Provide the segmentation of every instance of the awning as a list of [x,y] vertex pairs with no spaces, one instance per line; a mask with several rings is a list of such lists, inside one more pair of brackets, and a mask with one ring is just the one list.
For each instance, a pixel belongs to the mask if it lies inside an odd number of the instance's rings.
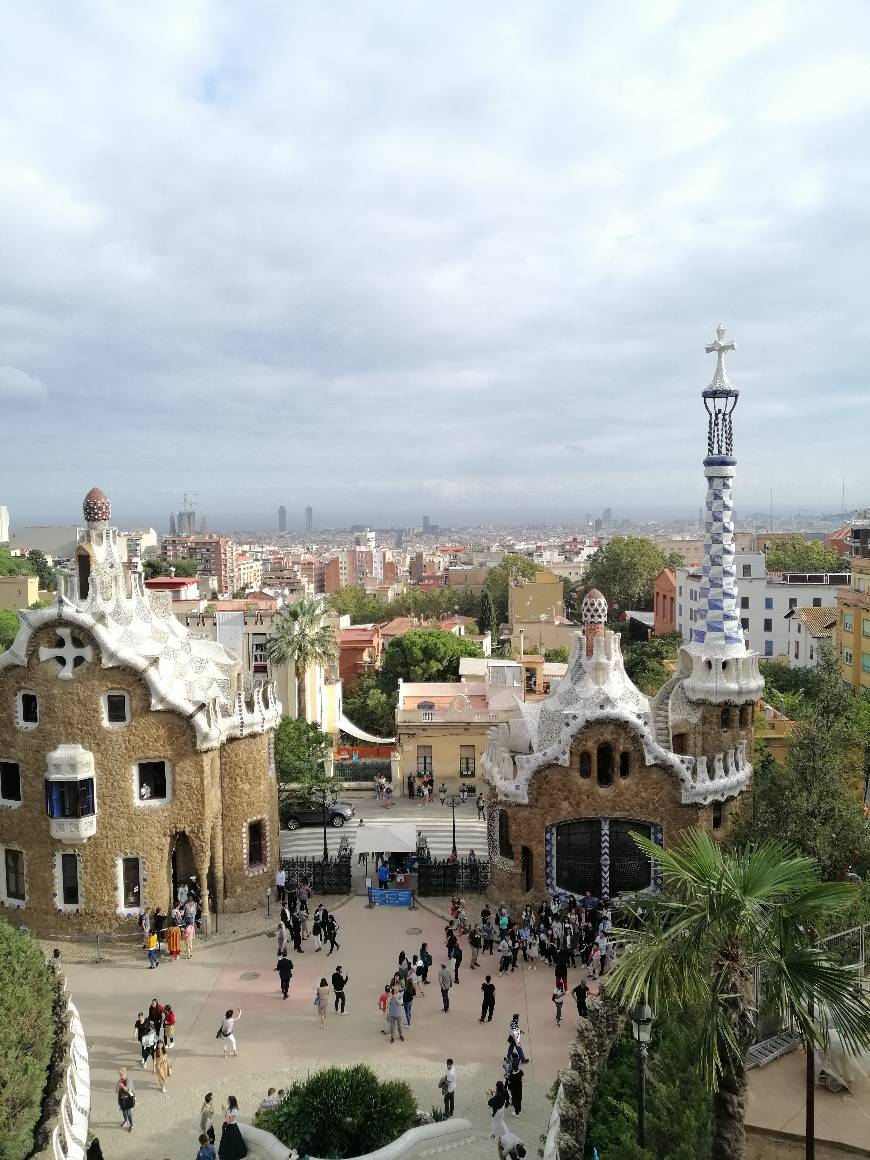
[[360,740],[375,744],[395,744],[396,738],[381,738],[370,734],[362,730],[354,724],[342,713],[339,718],[339,726],[340,730]]
[[366,822],[356,826],[354,851],[358,854],[381,852],[396,853],[416,853],[417,828],[415,823]]

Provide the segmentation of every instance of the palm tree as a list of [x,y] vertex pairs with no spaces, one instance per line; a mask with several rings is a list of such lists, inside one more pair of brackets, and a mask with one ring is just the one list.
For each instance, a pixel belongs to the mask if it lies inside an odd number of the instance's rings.
[[308,669],[314,665],[325,666],[335,662],[337,655],[334,631],[323,624],[323,609],[320,601],[309,597],[304,597],[295,603],[283,606],[273,618],[271,632],[267,644],[267,654],[271,662],[278,665],[293,665],[295,669],[297,702],[296,715],[304,719],[306,715],[305,688],[305,675]]
[[870,1004],[850,968],[834,963],[824,949],[814,946],[813,929],[854,902],[854,887],[849,883],[821,881],[812,859],[801,857],[771,841],[726,854],[703,830],[693,829],[668,851],[638,835],[632,836],[642,851],[661,865],[665,886],[662,894],[644,901],[647,911],[639,931],[621,930],[613,937],[626,940],[626,952],[611,973],[611,987],[627,1006],[643,999],[658,1011],[690,1006],[700,1012],[704,1030],[699,1066],[713,1092],[713,1160],[745,1160],[745,1128],[746,1058],[753,1039],[755,1013],[753,976],[756,966],[762,969],[767,995],[809,1048],[824,1044],[826,1032],[808,1013],[818,1003],[826,1009],[828,1026],[839,1033],[847,1050],[856,1051],[870,1042]]

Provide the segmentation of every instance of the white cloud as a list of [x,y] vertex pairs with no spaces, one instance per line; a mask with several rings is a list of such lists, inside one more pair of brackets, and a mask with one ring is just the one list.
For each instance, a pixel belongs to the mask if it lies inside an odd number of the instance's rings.
[[[56,7],[40,0],[8,12],[0,45],[0,215],[4,272],[0,295],[0,358],[61,384],[40,431],[86,449],[77,464],[47,463],[22,494],[42,516],[75,505],[98,475],[120,514],[159,519],[154,469],[179,471],[212,510],[265,511],[299,497],[350,512],[360,496],[374,513],[440,503],[471,509],[530,481],[525,506],[638,502],[686,503],[701,498],[704,419],[697,393],[711,375],[702,347],[723,316],[739,340],[732,376],[744,392],[736,419],[740,503],[764,496],[774,473],[799,501],[824,502],[846,454],[838,406],[862,391],[869,326],[863,306],[870,210],[870,164],[862,147],[869,101],[870,7],[844,0],[835,22],[817,6],[772,1],[700,8],[676,3],[589,8],[558,0],[536,7],[358,3],[341,11],[315,4],[157,3],[142,14],[107,2]],[[33,457],[26,415],[10,415],[3,449],[10,485]],[[870,459],[858,456],[847,468],[855,498],[870,491]]]
[[39,403],[47,396],[47,391],[44,383],[38,379],[15,367],[8,366],[0,366],[0,403]]

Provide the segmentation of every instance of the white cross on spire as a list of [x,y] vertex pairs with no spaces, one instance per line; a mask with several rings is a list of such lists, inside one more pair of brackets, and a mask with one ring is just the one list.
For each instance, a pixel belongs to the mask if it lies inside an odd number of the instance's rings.
[[716,339],[711,343],[705,346],[706,353],[717,353],[717,364],[713,379],[707,390],[718,388],[728,390],[734,389],[728,377],[724,356],[728,352],[736,349],[736,343],[732,340],[726,340],[726,328],[724,323],[720,323],[716,329]]

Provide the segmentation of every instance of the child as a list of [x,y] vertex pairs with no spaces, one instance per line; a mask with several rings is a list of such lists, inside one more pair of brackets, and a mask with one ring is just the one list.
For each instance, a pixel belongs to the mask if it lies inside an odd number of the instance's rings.
[[170,1049],[174,1047],[174,1032],[176,1017],[171,1005],[166,1004],[164,1008],[163,1033],[165,1046]]
[[216,1160],[216,1152],[213,1144],[209,1142],[208,1136],[204,1133],[199,1135],[199,1149],[196,1156],[196,1160]]
[[561,987],[557,985],[552,994],[551,999],[555,1006],[556,1014],[555,1018],[557,1027],[561,1027],[562,1006],[565,996],[565,992]]
[[529,970],[536,970],[539,956],[539,948],[537,938],[530,936],[528,943],[527,951],[528,955]]
[[391,991],[391,987],[389,983],[385,983],[384,988],[379,998],[378,1003],[379,1008],[383,1014],[385,1025],[381,1030],[381,1034],[385,1035],[389,1034],[389,1024],[388,1009]]

